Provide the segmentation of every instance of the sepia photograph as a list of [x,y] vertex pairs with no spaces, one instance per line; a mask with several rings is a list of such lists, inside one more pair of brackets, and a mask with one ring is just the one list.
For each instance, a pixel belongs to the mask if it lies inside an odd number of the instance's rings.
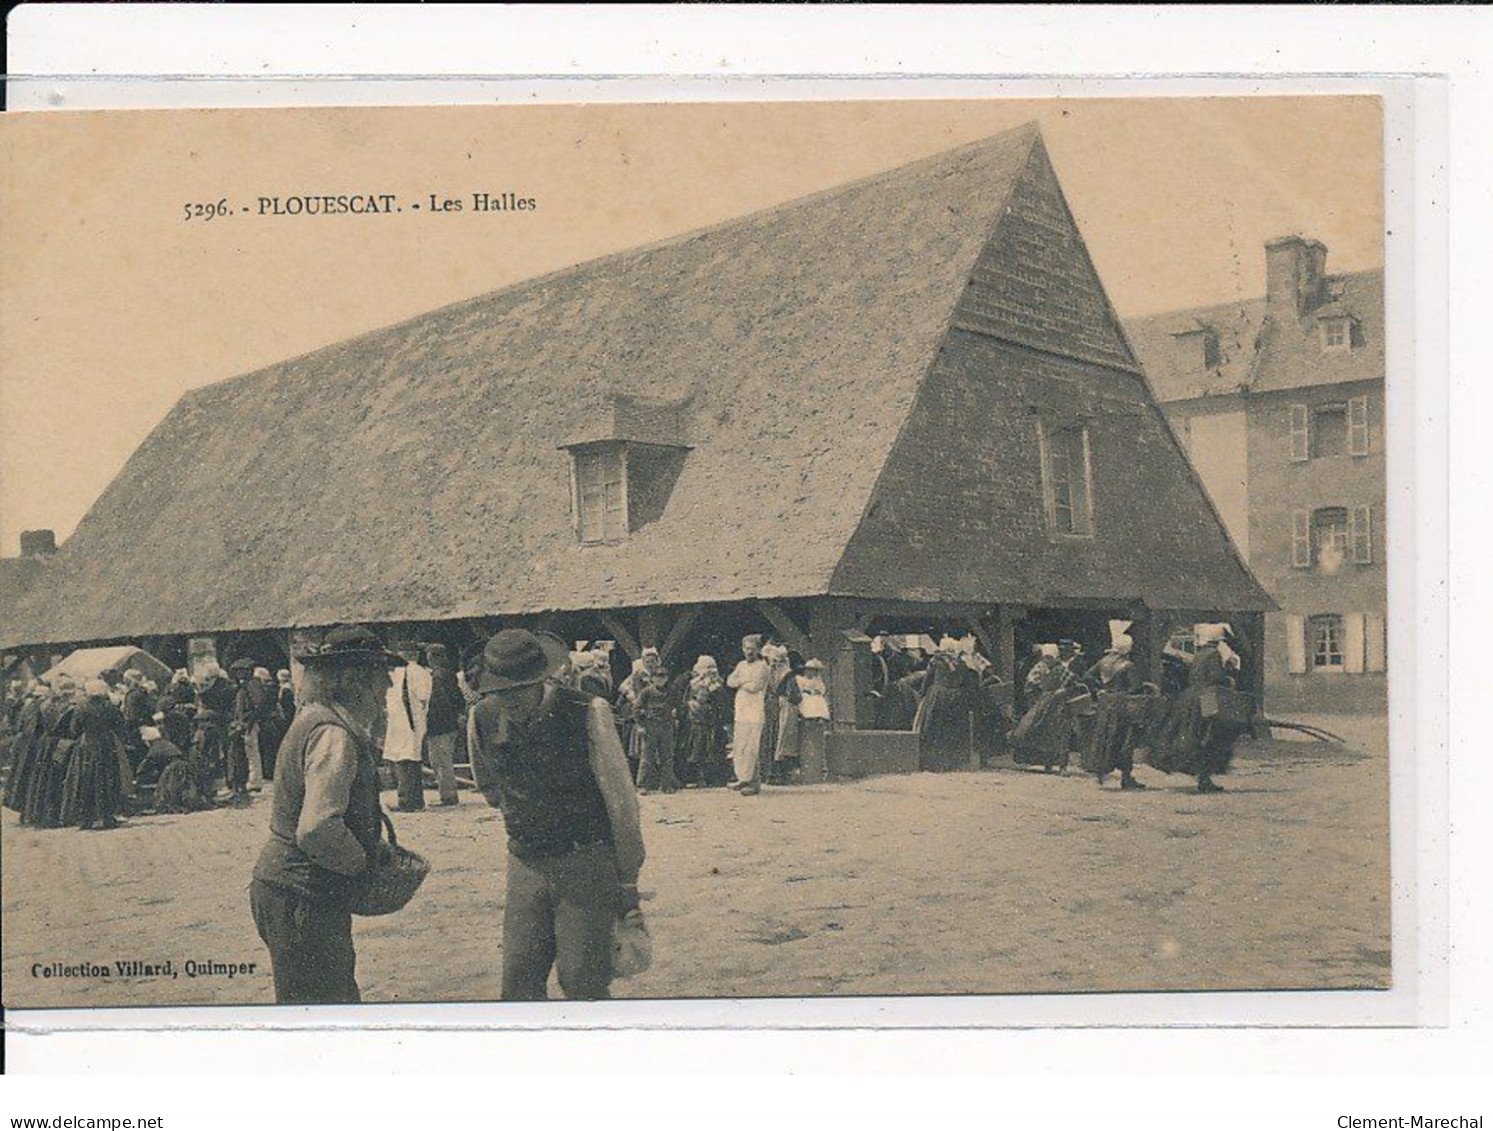
[[1395,428],[1386,399],[1384,108],[1377,96],[1257,96],[107,111],[0,115],[0,539],[1,999],[15,1009],[1392,989],[1391,873],[1387,448]]

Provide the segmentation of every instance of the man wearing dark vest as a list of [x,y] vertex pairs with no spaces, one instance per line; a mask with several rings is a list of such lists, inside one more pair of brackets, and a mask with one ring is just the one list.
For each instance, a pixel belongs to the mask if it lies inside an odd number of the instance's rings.
[[389,670],[404,660],[385,651],[372,631],[359,626],[330,629],[321,644],[297,654],[304,669],[297,713],[279,748],[269,838],[254,870],[250,893],[255,926],[270,952],[277,1003],[338,1003],[359,1001],[350,909],[362,879],[389,849],[381,840],[377,744],[373,741],[391,684]]
[[467,730],[474,776],[488,802],[502,811],[508,835],[508,868],[503,937],[502,1000],[545,1000],[552,966],[567,999],[592,1000],[610,997],[613,927],[618,918],[638,906],[637,879],[645,857],[637,799],[610,706],[604,701],[558,683],[569,651],[560,640],[518,629],[498,632],[485,646],[480,699],[471,712]]

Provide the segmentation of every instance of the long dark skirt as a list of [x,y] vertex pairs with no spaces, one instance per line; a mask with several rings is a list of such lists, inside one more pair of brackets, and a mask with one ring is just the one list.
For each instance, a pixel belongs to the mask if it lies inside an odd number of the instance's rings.
[[4,806],[18,813],[22,811],[29,782],[36,769],[36,754],[40,744],[38,733],[22,731],[14,735],[11,748],[12,762],[3,797]]
[[920,748],[922,769],[936,771],[969,769],[973,732],[971,712],[972,706],[967,696],[957,688],[936,685],[927,694],[919,711],[921,726]]
[[1068,692],[1062,689],[1043,693],[1027,711],[1009,737],[1013,758],[1018,764],[1043,766],[1049,768],[1065,763],[1068,756],[1072,727],[1071,717],[1066,701]]
[[1087,740],[1082,753],[1082,767],[1086,772],[1098,775],[1105,775],[1115,770],[1128,774],[1133,768],[1133,749],[1138,744],[1139,730],[1135,716],[1137,708],[1129,702],[1130,697],[1118,694],[1108,694],[1100,696]]
[[86,736],[79,739],[73,748],[63,782],[60,825],[88,828],[98,824],[112,823],[120,810],[122,802],[122,784],[119,751],[111,744],[104,744]]
[[202,767],[194,764],[192,759],[184,756],[170,760],[162,771],[157,784],[155,809],[159,813],[186,813],[209,808],[213,805],[211,797],[202,791]]
[[22,823],[41,828],[54,828],[59,826],[66,766],[57,764],[52,757],[60,739],[51,735],[43,735],[37,744],[34,756],[34,763],[29,773],[21,813]]
[[1150,766],[1167,773],[1178,773],[1200,777],[1226,773],[1230,767],[1236,742],[1249,729],[1248,725],[1217,718],[1203,717],[1201,700],[1206,689],[1202,687],[1188,687],[1177,696],[1165,720],[1159,728],[1148,757]]
[[702,786],[716,787],[725,785],[731,778],[732,770],[727,754],[724,729],[720,725],[705,721],[692,723],[688,730],[687,761],[695,781]]

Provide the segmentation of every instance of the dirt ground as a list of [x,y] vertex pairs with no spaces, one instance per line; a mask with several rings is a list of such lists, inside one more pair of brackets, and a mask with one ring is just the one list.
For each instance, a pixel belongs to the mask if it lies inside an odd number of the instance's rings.
[[[1223,795],[1196,796],[1189,781],[1139,767],[1147,792],[1123,793],[1081,774],[1053,775],[1013,768],[772,789],[753,799],[716,789],[641,798],[649,860],[641,885],[657,954],[653,969],[614,988],[623,997],[734,997],[1388,986],[1390,937],[1387,752],[1383,719],[1338,717],[1319,721],[1352,739],[1347,748],[1284,740],[1242,746]],[[267,1003],[273,998],[266,955],[249,918],[246,886],[269,819],[267,793],[248,809],[134,818],[117,831],[30,830],[6,810],[0,835],[4,1005],[13,1007]],[[396,816],[402,841],[431,859],[433,874],[408,908],[395,916],[355,921],[360,981],[366,1001],[482,1001],[499,994],[503,897],[503,821],[475,794],[465,793],[459,807]],[[105,965],[128,959],[175,963],[177,978],[41,978],[46,963]],[[186,976],[186,962],[256,963],[253,974]]]

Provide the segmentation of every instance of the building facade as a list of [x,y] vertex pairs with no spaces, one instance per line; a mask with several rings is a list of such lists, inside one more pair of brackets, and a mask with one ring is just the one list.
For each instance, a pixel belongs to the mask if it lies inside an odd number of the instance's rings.
[[0,628],[0,645],[133,641],[179,664],[193,647],[268,662],[288,649],[293,633],[351,620],[383,626],[388,637],[464,644],[511,623],[550,630],[572,641],[613,640],[617,665],[653,645],[677,668],[708,652],[728,671],[743,632],[766,632],[827,665],[832,716],[831,755],[844,768],[918,764],[917,735],[872,731],[870,638],[878,632],[974,635],[1008,682],[1032,644],[1069,636],[1101,652],[1111,618],[1133,621],[1137,655],[1155,662],[1170,631],[1203,619],[1231,619],[1256,655],[1270,601],[1235,549],[1151,393],[1082,240],[1038,131],[1029,127],[675,240],[578,265],[187,394],[139,449],[61,550],[47,583]]
[[1385,693],[1386,621],[1384,311],[1382,270],[1333,276],[1326,272],[1327,249],[1319,242],[1292,235],[1265,245],[1265,298],[1127,321],[1126,329],[1163,409],[1235,542],[1280,609],[1267,616],[1265,681],[1275,694],[1310,706],[1382,707]]

